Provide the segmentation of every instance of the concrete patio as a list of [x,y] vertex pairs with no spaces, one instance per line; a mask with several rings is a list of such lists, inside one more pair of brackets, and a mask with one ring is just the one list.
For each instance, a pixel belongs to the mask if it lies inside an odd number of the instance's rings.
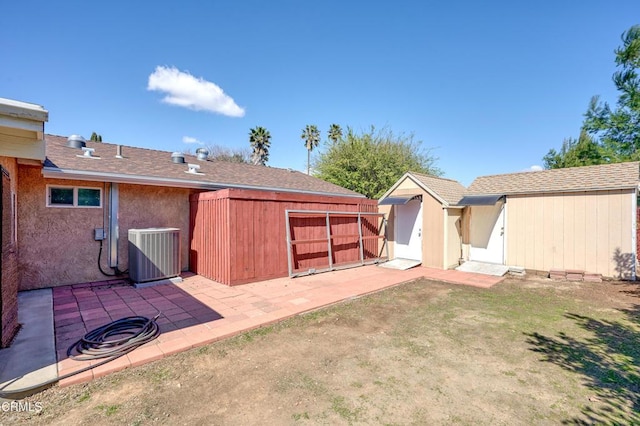
[[161,312],[158,322],[162,332],[157,339],[114,361],[60,381],[60,386],[82,383],[133,366],[138,366],[195,347],[201,346],[286,319],[293,316],[395,286],[421,277],[451,283],[488,288],[505,278],[450,270],[441,270],[419,267],[403,271],[368,266],[291,279],[287,277],[232,287],[227,286],[193,274],[185,274],[183,283],[167,284],[137,289],[121,279],[53,288],[53,312],[58,373],[59,377],[87,366],[87,361],[78,361],[67,358],[66,352],[68,347],[90,330],[122,317],[137,315],[152,317]]

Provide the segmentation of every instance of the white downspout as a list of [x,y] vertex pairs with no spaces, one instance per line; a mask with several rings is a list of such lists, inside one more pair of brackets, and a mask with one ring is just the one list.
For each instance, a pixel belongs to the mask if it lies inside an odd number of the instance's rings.
[[119,199],[119,185],[116,183],[110,183],[109,200],[109,266],[115,269],[118,265],[118,248],[119,230],[118,221]]

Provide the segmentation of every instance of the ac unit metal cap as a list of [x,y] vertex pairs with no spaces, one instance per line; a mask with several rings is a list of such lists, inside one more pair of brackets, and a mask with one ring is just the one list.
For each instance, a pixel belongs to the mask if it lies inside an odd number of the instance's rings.
[[205,148],[198,148],[196,151],[197,159],[201,161],[206,161],[208,158],[209,154],[209,150]]
[[67,142],[67,147],[79,149],[86,147],[86,142],[85,138],[80,135],[73,134],[68,137]]
[[173,152],[171,155],[171,159],[173,163],[185,163],[185,159],[184,154],[183,154],[180,152]]

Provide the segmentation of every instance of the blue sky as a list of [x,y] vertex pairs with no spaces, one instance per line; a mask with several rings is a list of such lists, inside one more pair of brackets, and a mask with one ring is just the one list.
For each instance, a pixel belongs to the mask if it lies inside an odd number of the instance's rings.
[[542,156],[566,137],[577,136],[590,97],[597,94],[613,104],[618,97],[610,78],[615,69],[613,50],[620,45],[620,33],[640,22],[639,1],[456,1],[444,2],[410,1],[158,1],[60,2],[24,0],[4,3],[0,17],[0,96],[40,104],[51,112],[46,132],[59,135],[100,133],[109,142],[173,151],[198,147],[183,140],[241,148],[248,146],[248,130],[260,124],[272,133],[269,165],[306,170],[306,152],[299,134],[306,124],[318,124],[324,141],[330,123],[362,129],[387,126],[395,132],[412,133],[439,158],[437,164],[447,176],[468,185],[475,176],[520,171],[541,164]]

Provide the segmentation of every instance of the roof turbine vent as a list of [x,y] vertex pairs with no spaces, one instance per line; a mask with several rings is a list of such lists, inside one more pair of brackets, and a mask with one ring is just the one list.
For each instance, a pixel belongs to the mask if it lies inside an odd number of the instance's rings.
[[185,159],[184,154],[183,154],[180,152],[173,152],[171,155],[171,159],[173,163],[180,164],[182,163],[183,164],[185,163]]
[[200,165],[196,164],[190,164],[189,162],[188,166],[188,170],[184,172],[186,173],[193,174],[204,174],[198,170],[200,170]]
[[92,154],[96,151],[94,150],[96,149],[92,148],[82,147],[83,155],[77,155],[75,156],[81,158],[100,159],[100,157],[99,156],[95,156]]
[[67,147],[78,149],[80,149],[86,147],[86,142],[85,138],[79,135],[73,134],[68,137],[67,142]]
[[209,153],[208,149],[204,148],[198,148],[196,151],[197,159],[201,161],[205,161],[208,159]]

